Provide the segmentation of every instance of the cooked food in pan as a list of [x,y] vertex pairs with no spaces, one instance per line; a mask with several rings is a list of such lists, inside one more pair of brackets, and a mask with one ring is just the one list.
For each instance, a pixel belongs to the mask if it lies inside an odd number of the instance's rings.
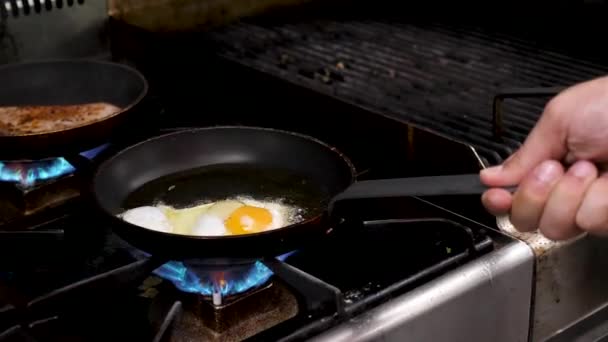
[[80,126],[106,118],[120,111],[120,108],[109,103],[101,102],[72,105],[25,106],[20,106],[0,107],[0,134],[5,135],[13,135],[36,134],[64,130]]
[[149,229],[170,233],[201,236],[221,236],[251,234],[279,228],[303,221],[303,210],[283,203],[277,200],[257,200],[245,197],[237,197],[215,202],[202,204],[188,208],[178,209],[161,204],[153,206],[144,206],[131,209],[119,215],[124,220],[132,224]]

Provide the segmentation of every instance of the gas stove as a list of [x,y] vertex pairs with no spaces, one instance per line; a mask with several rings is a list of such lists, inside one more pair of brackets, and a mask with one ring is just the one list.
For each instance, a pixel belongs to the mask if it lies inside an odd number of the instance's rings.
[[[12,230],[3,229],[3,244],[21,248],[20,254],[30,254],[29,258],[2,257],[2,290],[4,338],[28,336],[38,340],[60,340],[69,336],[78,340],[117,339],[126,334],[135,339],[158,338],[180,341],[198,338],[203,340],[284,339],[292,340],[314,336],[397,296],[460,269],[495,258],[506,249],[518,248],[522,249],[522,258],[504,272],[519,272],[530,278],[532,274],[532,256],[525,246],[479,223],[472,222],[422,200],[413,198],[396,201],[374,201],[365,204],[361,217],[354,217],[350,227],[310,248],[245,266],[210,268],[178,261],[156,260],[131,247],[111,233],[111,227],[100,226],[95,218],[95,211],[88,207],[85,194],[79,194],[76,200],[50,205],[63,208],[63,215],[55,220]],[[449,153],[460,162],[437,169],[452,173],[478,169],[480,160],[468,146],[418,128],[361,109],[344,107],[340,116],[330,120],[322,119],[328,107],[319,107],[306,118],[292,121],[288,128],[311,133],[334,144],[349,154],[357,166],[362,179],[407,175],[427,174],[426,169],[435,167],[424,160],[434,148]],[[78,176],[77,166],[66,167],[67,160],[42,162],[28,165],[5,164],[16,170],[4,182],[19,189],[72,188],[63,180]],[[512,284],[517,294],[521,328],[516,330],[525,334],[527,309],[530,298],[529,287]],[[23,171],[26,166],[63,167],[62,171]],[[49,257],[32,248],[44,243],[44,252],[53,251]],[[375,129],[364,139],[356,138],[371,127]],[[167,110],[163,115],[169,120],[179,114]],[[394,158],[379,158],[378,149]],[[36,212],[13,220],[35,218]],[[162,127],[160,131],[180,129],[176,127]],[[269,112],[269,118],[257,117],[262,122],[273,119]],[[349,116],[349,127],[341,126]],[[287,128],[278,122],[272,127]],[[335,134],[337,127],[341,127],[341,134]]]
[[[272,127],[309,134],[339,148],[354,161],[360,179],[468,173],[502,160],[521,143],[546,100],[546,91],[532,90],[544,97],[521,96],[505,101],[505,112],[491,110],[494,95],[522,92],[501,92],[505,86],[545,87],[560,86],[604,73],[606,67],[543,46],[547,53],[538,59],[530,39],[484,27],[412,19],[352,18],[275,18],[269,22],[246,20],[210,33],[157,36],[115,23],[109,25],[100,2],[86,2],[72,8],[7,18],[0,22],[0,62],[62,57],[108,58],[140,68],[150,82],[155,125],[146,136],[129,137],[77,156],[31,162],[1,161],[1,185],[0,260],[0,340],[53,340],[256,341],[481,340],[516,341],[558,339],[595,327],[607,301],[606,240],[584,237],[564,243],[554,243],[537,234],[517,234],[506,218],[494,218],[485,212],[476,197],[376,200],[363,203],[346,224],[348,228],[310,247],[248,265],[217,268],[192,261],[160,260],[130,246],[99,221],[85,190],[91,167],[133,142],[174,130],[211,125],[246,125]],[[67,49],[60,38],[35,44],[38,29],[49,26],[58,37],[71,36],[73,43]]]
[[[206,340],[229,341],[256,340],[299,340],[311,338],[395,300],[427,286],[441,288],[446,281],[456,287],[441,296],[464,299],[458,294],[463,291],[480,300],[476,287],[489,285],[488,280],[501,285],[488,288],[487,296],[506,299],[509,292],[509,314],[516,314],[516,329],[508,337],[526,337],[531,288],[515,280],[527,277],[531,283],[533,255],[525,245],[481,223],[469,220],[422,199],[383,200],[364,202],[347,227],[312,246],[247,265],[210,267],[191,261],[159,260],[132,247],[111,232],[111,227],[100,225],[84,191],[80,191],[70,201],[46,202],[36,212],[24,213],[2,227],[3,245],[1,288],[3,338],[7,340],[114,340],[122,338],[181,341]],[[244,121],[311,134],[337,146],[351,157],[362,179],[428,174],[434,172],[460,173],[477,171],[482,162],[469,146],[408,124],[336,101],[332,108],[341,108],[333,118],[326,118],[329,102],[320,95],[321,104],[306,117],[276,120],[278,113],[269,111],[253,120],[235,113],[231,119],[225,114],[208,124],[234,124]],[[65,180],[74,177],[86,178],[87,173],[64,160],[42,161],[25,165],[8,162],[5,185],[33,191],[42,191],[74,188]],[[171,125],[172,119],[197,121],[196,117],[175,112],[167,104],[162,115],[165,121],[156,134],[184,128],[180,123]],[[115,144],[100,151],[84,153],[88,160],[100,161],[119,146]],[[468,281],[460,286],[448,279],[468,270],[480,283]],[[29,222],[46,212],[56,213],[58,207],[62,214],[36,224],[16,224],[22,221]],[[446,303],[413,309],[410,315],[440,308],[448,309],[453,305]],[[452,160],[429,160],[429,156],[436,149],[450,154]],[[472,209],[480,210],[478,200],[469,197],[466,201]],[[487,273],[490,262],[500,266]],[[40,167],[62,167],[52,172]],[[480,320],[485,314],[483,310],[476,314]]]

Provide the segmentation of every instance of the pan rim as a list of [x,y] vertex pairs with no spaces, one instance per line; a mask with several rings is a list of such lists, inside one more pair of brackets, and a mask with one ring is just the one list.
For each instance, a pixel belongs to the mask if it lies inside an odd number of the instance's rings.
[[128,111],[141,102],[148,93],[149,89],[149,83],[143,74],[135,68],[125,64],[116,62],[99,60],[87,58],[83,58],[81,59],[51,59],[31,61],[11,63],[0,66],[0,71],[17,67],[24,67],[34,65],[47,65],[67,63],[76,63],[74,62],[111,66],[121,68],[125,71],[131,73],[141,80],[143,88],[139,95],[126,106],[111,115],[98,119],[87,122],[83,124],[65,129],[59,129],[46,131],[42,132],[13,135],[7,135],[8,138],[32,137],[49,135],[57,133],[70,131],[104,121],[108,120]]
[[310,141],[328,149],[344,161],[350,172],[348,183],[350,186],[356,181],[357,175],[356,168],[350,159],[337,148],[321,140],[306,134],[275,128],[260,126],[238,125],[220,125],[216,126],[211,126],[188,128],[156,136],[126,147],[101,163],[93,175],[92,189],[97,207],[101,208],[105,215],[109,215],[118,224],[122,224],[135,229],[145,229],[153,234],[166,237],[170,239],[181,239],[211,241],[217,240],[240,239],[257,236],[264,236],[285,229],[295,228],[304,225],[320,220],[328,213],[327,207],[320,213],[303,221],[278,228],[256,233],[241,234],[237,235],[213,236],[207,236],[180,234],[159,231],[139,226],[128,222],[113,214],[102,205],[97,195],[96,186],[99,175],[106,168],[116,159],[134,149],[151,142],[177,135],[194,133],[204,131],[223,129],[237,129],[242,130],[265,131],[289,135]]

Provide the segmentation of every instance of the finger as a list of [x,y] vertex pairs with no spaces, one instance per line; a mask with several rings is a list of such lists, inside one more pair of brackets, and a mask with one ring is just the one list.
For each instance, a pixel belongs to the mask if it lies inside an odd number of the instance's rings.
[[544,208],[539,224],[539,229],[546,238],[553,240],[564,240],[572,238],[582,233],[576,223],[576,215],[585,195],[586,191],[597,178],[598,172],[594,164],[587,161],[579,161],[572,165],[568,171],[553,188]]
[[576,224],[583,230],[596,235],[608,235],[608,176],[605,172],[601,177],[597,178],[590,186],[586,193],[581,205],[576,216]]
[[517,190],[513,196],[513,200],[511,212],[511,222],[518,230],[526,232],[536,230],[546,203],[553,188],[562,176],[564,171],[562,166],[558,161],[550,160],[542,163],[523,179]]
[[502,186],[511,186],[519,184],[524,177],[543,161],[548,160],[560,160],[566,155],[566,131],[561,119],[559,99],[555,99],[548,104],[540,119],[528,136],[521,148],[501,165],[494,167],[485,169],[481,171],[481,179],[484,184],[495,187]]
[[491,189],[485,192],[482,196],[482,203],[489,212],[495,216],[503,215],[508,213],[511,208],[512,202],[512,194],[506,190],[498,188],[494,189]]

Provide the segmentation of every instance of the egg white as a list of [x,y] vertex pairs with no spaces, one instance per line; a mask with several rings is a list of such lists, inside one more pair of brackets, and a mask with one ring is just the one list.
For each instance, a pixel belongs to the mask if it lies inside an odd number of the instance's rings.
[[128,210],[121,215],[122,219],[132,224],[149,229],[168,233],[173,231],[173,227],[161,209],[153,206],[142,206],[144,207],[139,207]]
[[195,226],[192,231],[191,235],[202,236],[222,236],[231,235],[228,229],[226,228],[223,220],[216,216],[204,214],[199,217],[199,218]]
[[200,216],[206,213],[207,211],[212,205],[211,203],[207,203],[191,207],[176,209],[172,207],[164,205],[157,205],[163,212],[171,224],[173,233],[187,235],[189,235],[195,227]]

